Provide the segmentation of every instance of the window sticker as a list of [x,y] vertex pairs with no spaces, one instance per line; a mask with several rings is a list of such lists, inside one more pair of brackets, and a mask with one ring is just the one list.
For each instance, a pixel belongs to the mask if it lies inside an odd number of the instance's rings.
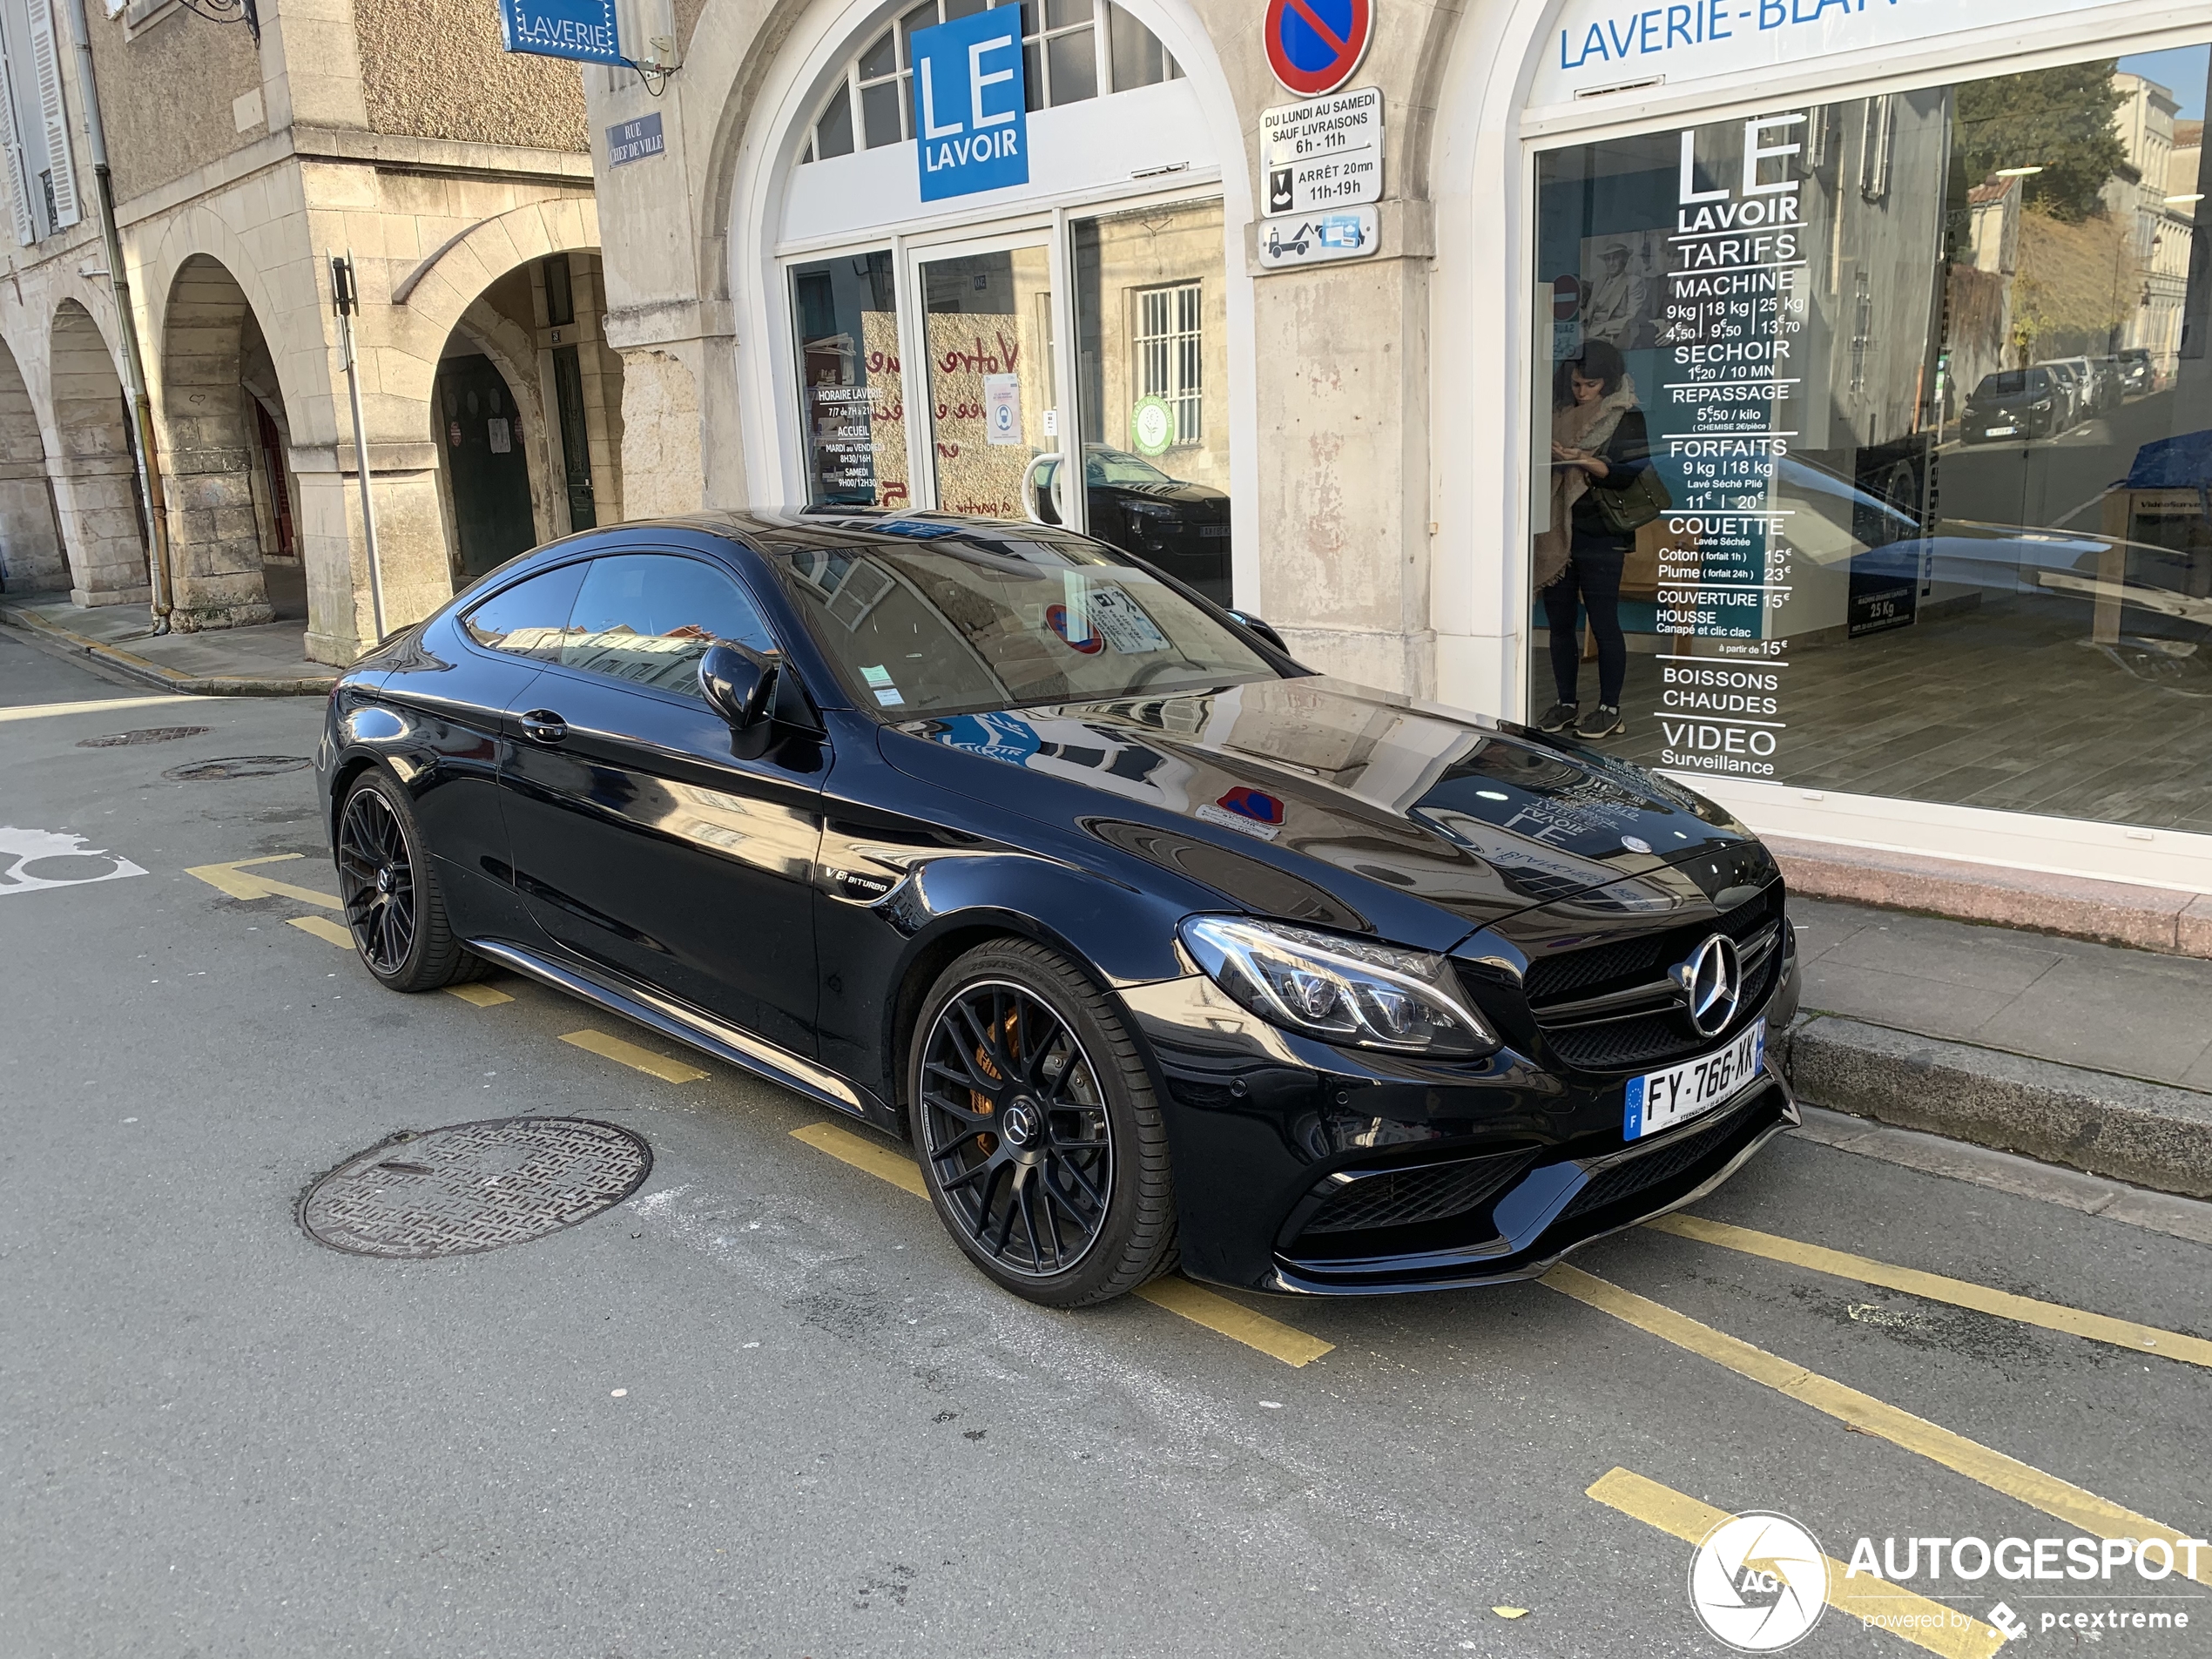
[[1134,597],[1120,588],[1102,585],[1089,594],[1089,616],[1093,626],[1116,652],[1130,655],[1143,654],[1168,648],[1169,641]]
[[882,665],[862,665],[859,671],[880,706],[901,706],[905,700],[902,694],[894,685],[889,670]]
[[1054,604],[1046,612],[1047,620],[1053,631],[1073,650],[1082,655],[1094,655],[1104,650],[1104,640],[1091,631],[1086,623],[1071,622],[1070,607]]

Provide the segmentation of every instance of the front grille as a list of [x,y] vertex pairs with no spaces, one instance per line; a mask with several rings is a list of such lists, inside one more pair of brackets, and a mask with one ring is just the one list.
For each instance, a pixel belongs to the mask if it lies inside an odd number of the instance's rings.
[[1302,1231],[1305,1233],[1339,1233],[1407,1225],[1443,1219],[1477,1209],[1499,1192],[1526,1168],[1534,1154],[1507,1154],[1366,1175],[1339,1186]]
[[1733,1114],[1730,1119],[1604,1170],[1581,1190],[1561,1215],[1561,1221],[1596,1211],[1679,1177],[1715,1154],[1742,1126]]
[[1693,1055],[1717,1042],[1720,1035],[1700,1035],[1687,1022],[1683,995],[1667,973],[1714,932],[1728,934],[1739,946],[1744,981],[1740,1006],[1748,1012],[1763,1005],[1775,986],[1784,953],[1783,888],[1778,881],[1719,918],[1541,958],[1531,963],[1523,982],[1531,1013],[1553,1054],[1565,1065],[1594,1072],[1629,1070]]

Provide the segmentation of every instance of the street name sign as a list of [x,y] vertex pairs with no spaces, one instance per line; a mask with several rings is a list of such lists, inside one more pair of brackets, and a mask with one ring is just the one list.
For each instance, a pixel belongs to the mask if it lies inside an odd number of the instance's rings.
[[606,128],[609,166],[618,166],[666,152],[663,117],[658,111]]
[[1379,88],[1364,87],[1261,111],[1261,156],[1266,186],[1264,212],[1267,216],[1305,215],[1381,199],[1383,181],[1384,106]]

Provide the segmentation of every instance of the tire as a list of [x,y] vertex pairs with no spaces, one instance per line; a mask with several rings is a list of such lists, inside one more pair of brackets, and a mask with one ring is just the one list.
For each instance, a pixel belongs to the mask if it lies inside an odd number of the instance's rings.
[[949,966],[924,1001],[908,1062],[908,1096],[920,1164],[939,1217],[974,1264],[1001,1287],[1042,1305],[1064,1309],[1094,1305],[1121,1296],[1174,1267],[1177,1258],[1174,1197],[1163,1120],[1136,1039],[1088,977],[1061,955],[1031,942],[1001,939],[974,948]]
[[346,919],[360,957],[378,982],[395,991],[415,993],[481,977],[489,966],[466,950],[453,935],[435,870],[403,786],[380,765],[362,773],[348,788],[340,812],[334,856]]

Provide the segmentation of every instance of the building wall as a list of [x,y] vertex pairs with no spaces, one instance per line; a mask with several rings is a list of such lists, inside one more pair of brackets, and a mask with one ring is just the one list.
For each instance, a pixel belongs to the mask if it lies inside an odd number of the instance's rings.
[[[129,20],[142,9],[135,5],[111,18],[98,4],[88,6],[90,29],[117,198],[125,201],[171,183],[231,153],[267,131],[260,54],[244,26],[217,24],[172,3],[135,25]],[[89,197],[91,169],[80,170]]]
[[354,0],[364,98],[370,125],[375,132],[420,135],[480,143],[580,152],[587,148],[583,91],[577,65],[563,60],[502,53],[496,8],[482,0]]

